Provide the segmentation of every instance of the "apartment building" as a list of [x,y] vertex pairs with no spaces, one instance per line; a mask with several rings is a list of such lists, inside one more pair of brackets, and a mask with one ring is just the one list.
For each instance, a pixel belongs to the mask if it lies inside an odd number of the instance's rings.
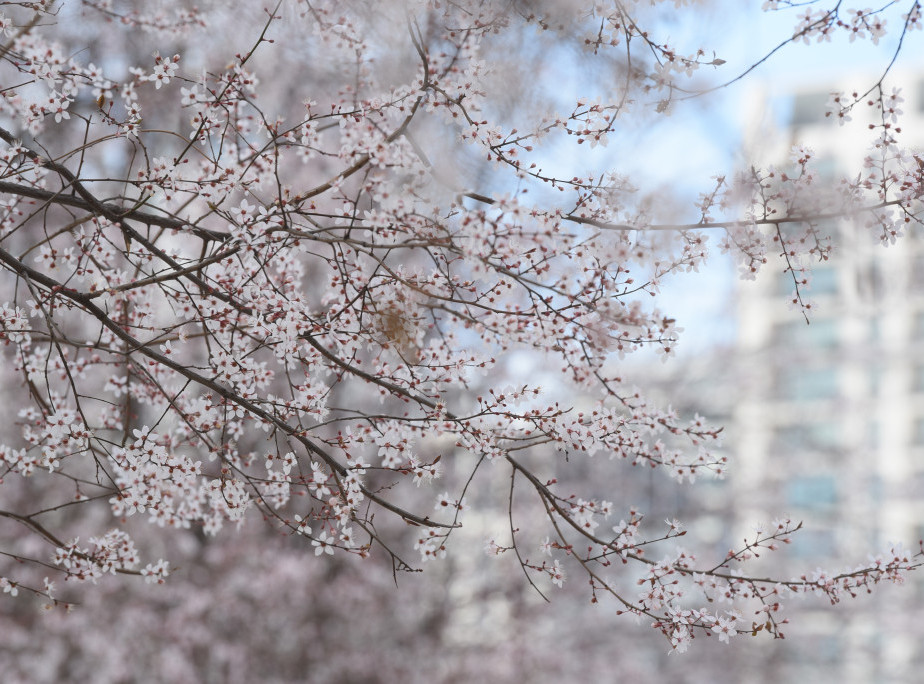
[[[836,254],[828,262],[815,264],[809,297],[816,306],[808,325],[799,310],[786,305],[795,286],[782,261],[771,259],[762,278],[738,285],[737,398],[728,433],[736,464],[732,487],[737,518],[743,525],[784,514],[805,523],[784,556],[769,561],[777,567],[839,570],[864,563],[869,552],[897,541],[915,547],[924,534],[924,229],[914,227],[895,245],[886,248],[860,222],[823,225],[835,234]],[[910,577],[910,587],[881,589],[870,601],[864,596],[833,611],[824,606],[802,608],[797,631],[805,652],[780,665],[783,679],[755,677],[754,681],[793,681],[820,666],[826,667],[822,682],[911,682],[924,665],[921,631],[916,625],[924,608],[924,577]],[[859,167],[872,134],[866,123],[873,110],[856,108],[853,122],[842,128],[824,112],[831,91],[850,91],[877,78],[853,75],[843,82],[821,83],[792,92],[771,92],[755,96],[750,121],[765,113],[752,138],[757,154],[765,160],[782,162],[793,144],[803,144],[815,150],[819,175],[823,180]],[[888,80],[915,87],[904,91],[902,127],[906,144],[924,143],[924,76],[897,73]]]

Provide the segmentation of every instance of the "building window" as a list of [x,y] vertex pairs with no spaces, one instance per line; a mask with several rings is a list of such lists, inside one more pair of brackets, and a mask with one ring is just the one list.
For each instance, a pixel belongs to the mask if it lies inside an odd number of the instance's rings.
[[841,167],[837,159],[830,155],[821,155],[815,159],[815,169],[817,177],[821,180],[830,182],[834,182],[839,178],[839,174]]
[[881,366],[875,365],[870,367],[868,372],[869,384],[869,391],[871,398],[879,395],[881,391],[884,376],[884,372]]
[[872,299],[883,296],[885,289],[885,280],[883,276],[881,265],[875,261],[859,268],[857,272],[857,291],[868,299]]
[[813,349],[831,349],[836,347],[838,343],[838,333],[837,322],[834,318],[812,320],[808,325],[804,320],[796,319],[777,325],[773,332],[773,343],[778,346],[809,351]]
[[874,474],[867,479],[867,486],[868,494],[871,501],[874,505],[880,505],[884,499],[884,484],[881,476]]
[[918,293],[924,292],[924,257],[920,256],[916,256],[910,263],[909,282],[910,287],[913,292]]
[[878,420],[871,420],[868,425],[867,434],[868,448],[876,450],[879,446],[880,442],[880,424]]
[[[814,265],[809,268],[808,275],[810,280],[808,288],[800,287],[800,291],[811,296],[830,296],[838,294],[838,270],[829,266]],[[778,294],[785,295],[792,293],[795,288],[795,283],[793,273],[787,271],[780,274],[776,287]],[[795,278],[800,280],[803,274],[797,272]]]
[[913,340],[920,340],[924,339],[924,312],[915,312],[912,324],[912,328],[911,332]]
[[833,532],[829,530],[820,530],[816,528],[804,528],[792,535],[789,551],[794,557],[803,558],[829,558],[835,555],[837,550],[837,543]]
[[919,417],[914,422],[912,430],[912,444],[916,446],[924,446],[924,418]]
[[839,380],[836,366],[829,366],[820,368],[812,368],[785,369],[778,375],[777,398],[786,400],[801,401],[828,400],[836,398],[839,394]]
[[830,267],[816,267],[812,269],[810,287],[809,291],[813,295],[836,295],[838,290],[838,271]]
[[824,122],[831,117],[826,117],[827,105],[830,96],[829,92],[811,92],[794,95],[792,114],[790,122],[793,127],[819,124]]
[[843,433],[837,421],[821,421],[812,423],[802,424],[784,425],[775,429],[771,448],[774,454],[781,455],[790,455],[794,453],[809,452],[819,454],[835,454],[841,451],[843,447],[842,437]]
[[831,475],[819,475],[815,476],[796,477],[785,484],[785,493],[787,504],[791,507],[815,511],[827,509],[835,505],[838,499],[835,477]]

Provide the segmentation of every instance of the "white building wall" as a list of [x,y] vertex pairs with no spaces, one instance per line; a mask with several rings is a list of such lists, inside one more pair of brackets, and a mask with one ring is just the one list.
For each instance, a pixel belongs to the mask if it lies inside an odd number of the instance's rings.
[[[867,561],[867,552],[894,540],[916,545],[924,530],[924,230],[915,227],[896,245],[885,249],[861,224],[839,227],[836,253],[828,263],[816,266],[813,289],[805,294],[818,305],[807,326],[800,312],[786,307],[793,280],[784,285],[783,260],[771,258],[759,280],[740,284],[738,300],[739,332],[736,353],[741,386],[729,433],[736,465],[732,481],[742,535],[755,520],[768,520],[783,514],[806,523],[780,561],[790,568],[798,564],[811,572],[818,564],[835,571]],[[824,681],[853,682],[911,682],[924,663],[920,632],[904,632],[896,625],[924,609],[921,577],[912,577],[919,589],[885,590],[874,598],[840,606],[835,614],[823,606],[802,616],[794,629],[817,646],[805,664],[791,663],[792,674],[803,675],[826,660],[825,649],[833,651]],[[854,122],[843,128],[822,115],[826,93],[876,81],[876,77],[853,76],[843,84],[821,84],[792,93],[771,89],[753,94],[748,120],[755,121],[750,153],[781,166],[793,144],[805,144],[815,151],[821,176],[833,176],[859,167],[872,134],[863,120],[872,112],[867,106],[853,114]],[[915,135],[924,149],[924,88],[905,94],[903,127],[906,145]],[[924,75],[895,74],[894,82],[924,83]]]

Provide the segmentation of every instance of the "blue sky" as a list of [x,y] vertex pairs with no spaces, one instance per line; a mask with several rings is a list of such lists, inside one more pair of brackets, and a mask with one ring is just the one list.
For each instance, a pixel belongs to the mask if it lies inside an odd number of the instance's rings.
[[[841,80],[855,74],[856,87],[865,89],[876,81],[889,62],[898,42],[898,12],[889,18],[891,33],[876,46],[866,40],[850,42],[845,35],[829,43],[789,44],[743,80],[709,96],[704,101],[678,110],[666,124],[652,129],[652,135],[633,141],[645,151],[645,159],[633,175],[691,198],[709,187],[709,176],[733,170],[739,163],[746,98],[756,82],[777,90]],[[716,253],[708,267],[697,274],[684,274],[665,281],[660,301],[662,309],[670,313],[684,329],[678,354],[695,353],[716,344],[735,339],[734,292],[737,282],[732,263]],[[754,1],[751,7],[728,11],[729,2],[718,2],[708,17],[713,39],[699,36],[699,42],[727,61],[715,75],[720,78],[734,76],[769,52],[794,30],[797,12],[759,12],[761,2]],[[895,69],[924,69],[924,32],[917,31],[907,34]],[[777,119],[788,116],[787,102],[780,102],[775,114]]]

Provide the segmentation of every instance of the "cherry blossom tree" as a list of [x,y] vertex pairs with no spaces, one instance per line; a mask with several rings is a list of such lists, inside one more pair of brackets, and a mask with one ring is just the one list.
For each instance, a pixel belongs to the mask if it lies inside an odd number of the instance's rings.
[[[682,99],[708,96],[699,73],[723,73],[730,65],[710,50],[661,42],[658,21],[692,2],[343,2],[283,0],[275,7],[166,3],[155,9],[109,0],[39,1],[3,3],[0,115],[0,332],[10,416],[0,442],[3,592],[65,607],[117,574],[136,575],[170,592],[173,540],[200,534],[233,546],[235,529],[262,517],[267,534],[289,535],[314,562],[342,562],[341,556],[384,557],[396,578],[447,556],[463,524],[495,529],[484,550],[522,566],[526,583],[543,595],[581,577],[593,602],[607,601],[660,631],[682,652],[696,635],[782,634],[782,605],[790,595],[819,594],[835,602],[920,566],[922,551],[891,548],[854,567],[777,578],[750,573],[748,561],[787,542],[801,523],[784,519],[768,524],[722,558],[702,557],[679,546],[681,522],[651,523],[614,485],[631,466],[664,471],[667,488],[726,472],[719,425],[651,403],[623,374],[622,358],[645,347],[670,357],[679,338],[674,319],[654,305],[663,278],[705,267],[711,238],[752,278],[772,258],[792,274],[794,303],[809,317],[813,305],[804,297],[812,262],[830,258],[832,219],[861,220],[886,245],[921,220],[922,163],[900,144],[901,91],[885,91],[882,78],[865,93],[834,94],[829,114],[845,122],[858,106],[879,112],[863,169],[832,187],[819,183],[809,149],[796,148],[788,165],[716,175],[680,224],[611,169],[562,173],[545,150],[604,147],[627,117],[667,117]],[[790,41],[824,41],[837,32],[878,42],[893,25],[900,44],[922,25],[919,2],[891,3],[879,10],[766,1],[769,11],[800,10]],[[553,56],[566,54],[607,74],[604,87],[581,98],[556,89]],[[526,359],[553,380],[541,387],[513,359]]]

